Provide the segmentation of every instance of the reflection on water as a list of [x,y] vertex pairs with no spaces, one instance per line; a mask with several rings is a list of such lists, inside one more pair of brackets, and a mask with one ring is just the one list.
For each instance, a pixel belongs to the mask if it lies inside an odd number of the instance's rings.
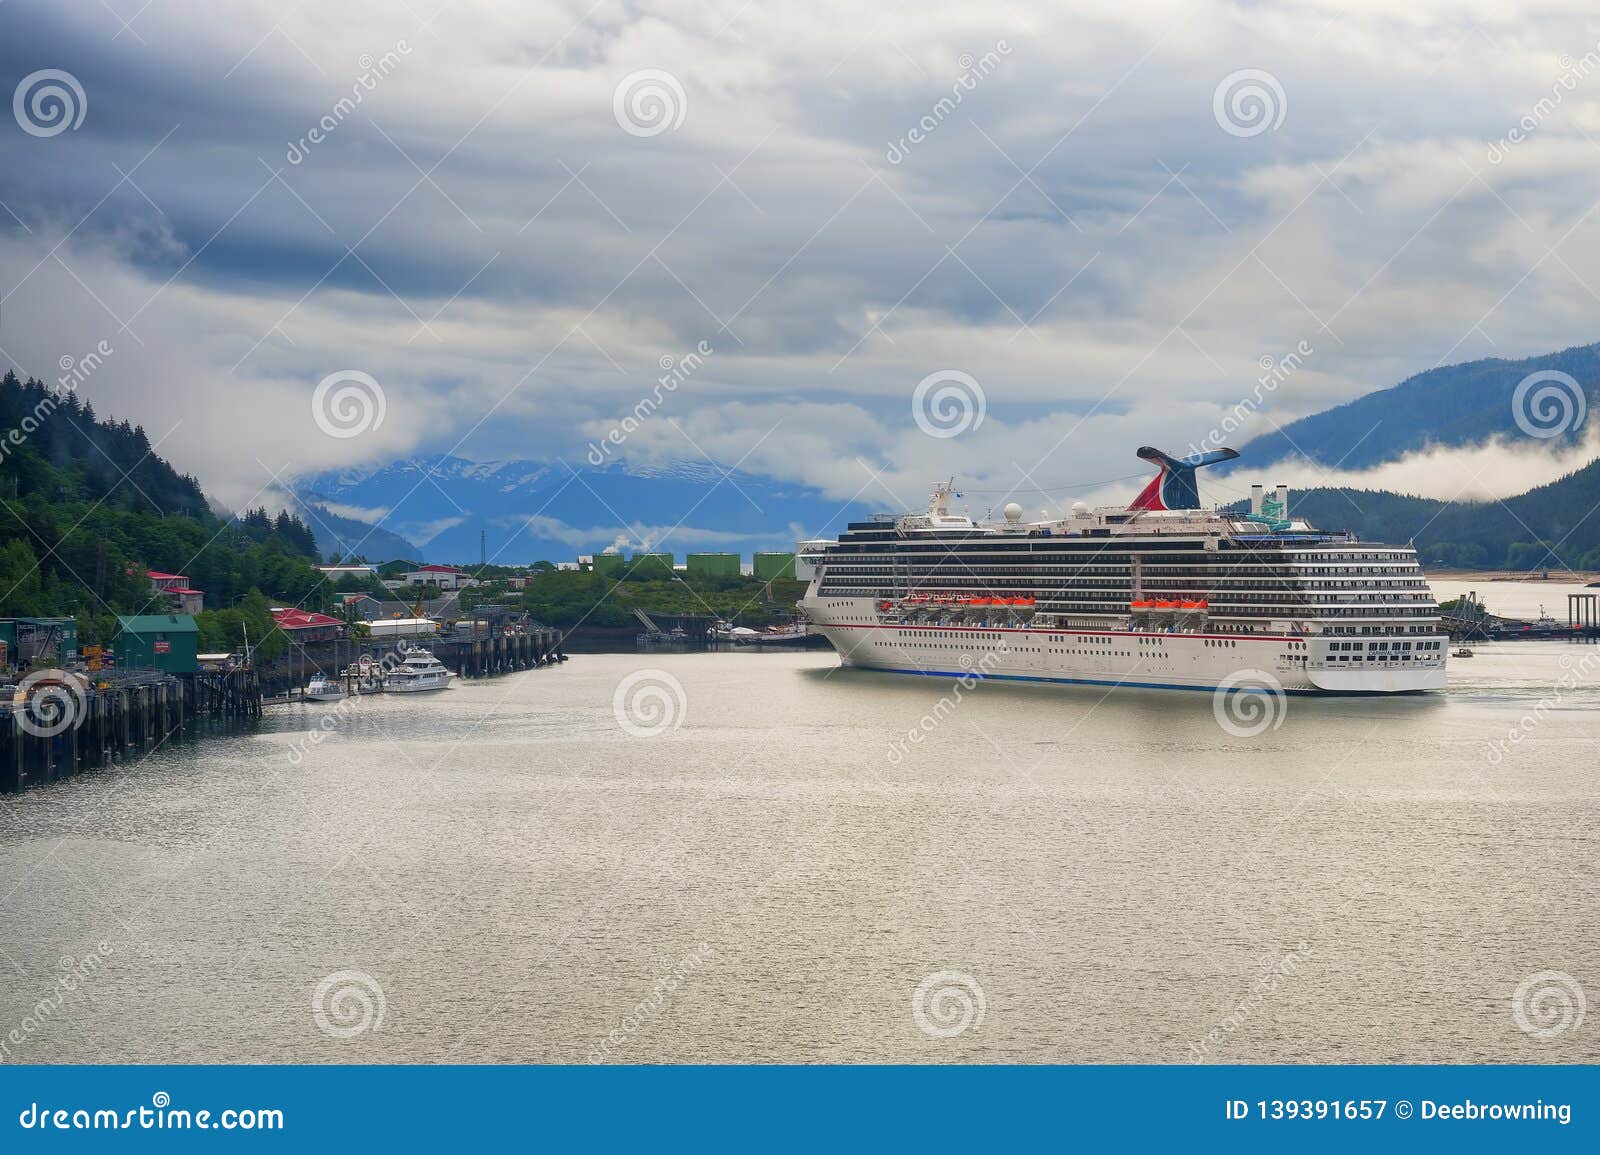
[[1595,821],[1600,662],[1581,664],[1597,648],[1531,643],[1479,646],[1474,660],[1452,662],[1448,692],[1409,698],[1290,698],[1255,738],[1223,731],[1209,694],[989,684],[960,695],[936,680],[838,670],[831,653],[597,655],[432,696],[363,700],[317,742],[306,741],[323,707],[276,709],[257,731],[161,751],[143,763],[0,801],[0,1034],[19,1025],[6,1060],[629,1061],[658,1060],[1593,1060],[1594,1023],[1541,1038],[1519,1027],[1512,1001],[1523,980],[1551,970],[1600,991]]

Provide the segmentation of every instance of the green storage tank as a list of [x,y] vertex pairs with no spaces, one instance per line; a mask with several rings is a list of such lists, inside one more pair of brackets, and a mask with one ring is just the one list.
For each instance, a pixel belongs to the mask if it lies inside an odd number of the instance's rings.
[[626,559],[620,554],[599,554],[594,556],[591,570],[595,573],[621,574],[626,565]]
[[674,568],[674,555],[669,552],[644,552],[633,555],[630,565],[636,572],[653,576],[671,576]]
[[686,561],[687,573],[691,576],[728,576],[737,577],[740,573],[740,555],[732,553],[692,553],[687,555]]
[[126,616],[118,618],[118,631],[114,641],[114,652],[119,669],[152,667],[170,673],[194,673],[197,668],[198,629],[193,616],[184,614]]
[[795,555],[791,553],[755,553],[753,559],[753,571],[756,578],[763,581],[786,578],[791,580],[795,578]]

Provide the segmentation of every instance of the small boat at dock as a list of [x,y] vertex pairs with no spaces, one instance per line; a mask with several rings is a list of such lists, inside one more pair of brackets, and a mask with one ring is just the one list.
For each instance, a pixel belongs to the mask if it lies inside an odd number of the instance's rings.
[[389,668],[383,680],[383,691],[406,693],[433,691],[447,689],[455,675],[426,649],[418,647],[408,650],[403,662]]
[[341,679],[322,674],[318,674],[309,681],[302,695],[307,701],[334,701],[341,700],[347,696],[347,692]]

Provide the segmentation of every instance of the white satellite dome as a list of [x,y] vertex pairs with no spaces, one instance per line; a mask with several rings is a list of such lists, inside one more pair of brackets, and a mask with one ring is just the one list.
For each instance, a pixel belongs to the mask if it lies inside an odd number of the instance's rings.
[[1003,513],[1006,520],[1013,523],[1019,521],[1022,515],[1022,507],[1017,502],[1008,502],[1003,509]]
[[1085,514],[1089,511],[1087,504],[1081,501],[1075,501],[1070,508],[1075,515],[1081,514]]

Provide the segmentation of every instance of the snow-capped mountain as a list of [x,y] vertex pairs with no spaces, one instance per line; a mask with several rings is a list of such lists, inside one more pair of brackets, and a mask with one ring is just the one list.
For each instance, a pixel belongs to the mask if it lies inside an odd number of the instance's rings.
[[[489,561],[507,564],[565,560],[615,547],[629,553],[645,549],[685,553],[790,550],[798,539],[832,534],[869,511],[858,503],[840,504],[809,488],[741,472],[727,472],[708,463],[684,462],[655,467],[612,465],[600,468],[524,461],[478,462],[449,457],[404,459],[376,469],[335,471],[300,480],[294,488],[301,501],[400,537],[416,546],[415,555],[434,561],[471,563],[480,557],[480,532]],[[377,536],[356,550],[374,561],[394,539]]]

